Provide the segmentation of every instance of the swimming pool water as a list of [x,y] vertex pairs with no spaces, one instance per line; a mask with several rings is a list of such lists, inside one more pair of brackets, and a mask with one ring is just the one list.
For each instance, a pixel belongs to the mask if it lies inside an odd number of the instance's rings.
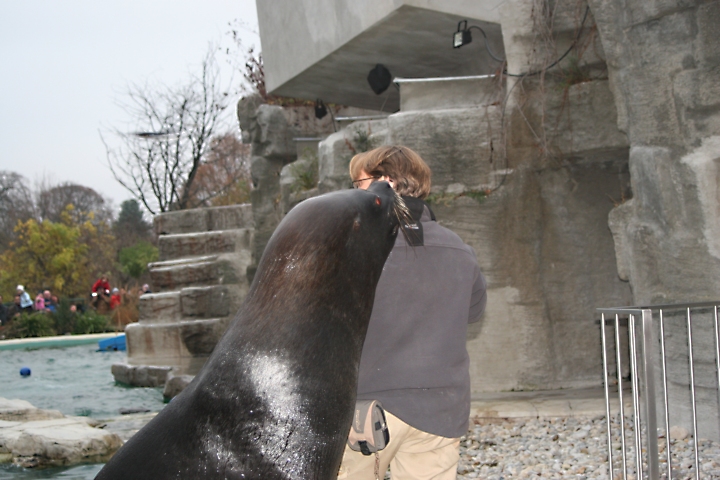
[[[125,352],[97,352],[97,344],[90,344],[71,347],[0,351],[0,397],[12,399],[18,398],[28,401],[38,408],[58,410],[66,415],[89,416],[95,418],[104,418],[118,416],[120,408],[139,408],[157,412],[164,406],[161,388],[133,388],[116,385],[111,372],[111,364],[124,362],[126,358]],[[29,367],[32,372],[31,376],[24,378],[18,373],[22,367]]]
[[[130,388],[115,384],[111,371],[111,364],[126,361],[126,352],[97,352],[97,344],[70,347],[0,351],[0,397],[27,400],[38,408],[58,410],[66,415],[77,415],[103,419],[119,416],[119,408],[146,409],[153,412],[161,410],[164,405],[161,388]],[[0,465],[0,480],[27,480],[56,478],[66,480],[84,480],[94,478],[103,464],[94,464],[50,469],[24,469],[8,465]],[[31,376],[24,378],[18,373],[22,367],[29,367],[32,372]]]

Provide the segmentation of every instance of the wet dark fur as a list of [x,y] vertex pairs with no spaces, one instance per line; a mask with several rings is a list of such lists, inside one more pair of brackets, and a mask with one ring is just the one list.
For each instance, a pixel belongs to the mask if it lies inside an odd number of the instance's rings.
[[120,450],[98,475],[97,479],[179,478],[330,479],[336,478],[354,407],[359,360],[380,273],[394,242],[398,227],[396,196],[385,182],[376,182],[369,191],[347,190],[309,199],[294,208],[281,222],[268,244],[246,300],[207,363],[191,384]]

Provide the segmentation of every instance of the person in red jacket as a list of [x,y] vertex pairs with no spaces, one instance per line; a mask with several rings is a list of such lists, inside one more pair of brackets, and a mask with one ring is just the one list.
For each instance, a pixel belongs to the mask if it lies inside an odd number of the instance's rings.
[[117,306],[121,304],[122,300],[121,295],[117,287],[112,290],[112,294],[110,298],[110,309],[112,310],[116,308]]
[[110,299],[110,286],[107,275],[103,274],[100,279],[95,282],[92,287],[91,303],[94,308],[102,313],[108,308]]
[[108,279],[107,275],[102,275],[100,279],[95,282],[92,287],[92,293],[100,293],[104,294],[110,291],[111,288]]

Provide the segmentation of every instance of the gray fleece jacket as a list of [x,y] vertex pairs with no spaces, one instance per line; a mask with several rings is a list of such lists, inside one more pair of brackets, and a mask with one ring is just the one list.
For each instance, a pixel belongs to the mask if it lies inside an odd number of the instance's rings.
[[357,399],[378,399],[385,409],[412,426],[425,432],[449,438],[459,437],[467,433],[470,405],[469,357],[466,348],[467,324],[478,320],[486,306],[486,281],[479,268],[473,250],[454,233],[436,223],[428,206],[423,204],[417,209],[419,200],[413,198],[420,221],[420,241],[410,240],[421,245],[410,246],[402,234],[398,235],[395,245],[385,265],[377,287],[375,300],[361,359]]

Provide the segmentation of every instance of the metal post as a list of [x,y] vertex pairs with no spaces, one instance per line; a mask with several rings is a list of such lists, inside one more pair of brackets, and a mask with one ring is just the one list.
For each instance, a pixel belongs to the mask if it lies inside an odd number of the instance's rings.
[[612,439],[611,418],[609,390],[608,365],[607,362],[605,322],[605,314],[603,313],[601,317],[601,336],[602,350],[603,366],[604,380],[606,416],[608,447],[608,457],[609,479],[613,479]]
[[622,370],[619,327],[619,315],[615,313],[615,322],[616,354],[617,368],[618,388],[620,407],[619,409],[620,419],[621,445],[622,451],[623,480],[627,480],[627,465],[626,446],[625,429],[624,406],[622,376]]
[[695,454],[694,458],[695,474],[696,480],[700,480],[699,471],[699,454],[697,429],[697,413],[696,398],[694,374],[693,344],[692,337],[691,312],[690,308],[687,308],[687,317],[688,339],[691,392],[693,427],[693,439]]
[[666,446],[667,468],[667,479],[672,480],[672,466],[670,446],[670,431],[669,408],[669,403],[667,381],[666,352],[665,347],[664,318],[662,308],[659,312],[660,318],[661,362],[662,369],[663,391],[664,396],[665,430]]
[[718,306],[714,306],[714,316],[715,336],[716,356],[716,360],[718,380],[718,403],[720,407],[720,325],[718,317]]
[[654,363],[655,355],[652,320],[652,310],[648,309],[642,309],[642,327],[641,336],[642,354],[641,359],[643,364],[642,369],[643,381],[645,393],[644,397],[647,433],[647,446],[648,474],[650,479],[659,479],[659,464],[656,401]]
[[632,313],[629,317],[630,344],[631,362],[631,379],[633,403],[633,413],[635,445],[636,463],[636,479],[643,479],[642,448],[641,425],[639,402],[639,387],[638,380],[639,374],[637,360],[637,352],[635,322],[636,316]]

